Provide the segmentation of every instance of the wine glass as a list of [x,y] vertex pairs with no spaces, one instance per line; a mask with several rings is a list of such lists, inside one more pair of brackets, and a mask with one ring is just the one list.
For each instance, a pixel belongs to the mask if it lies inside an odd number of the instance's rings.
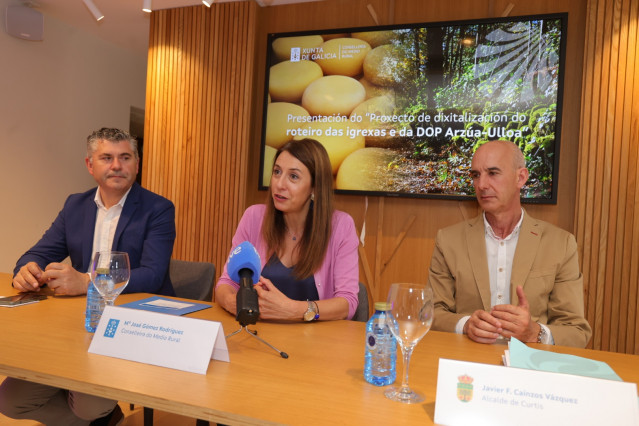
[[389,388],[385,393],[387,397],[393,400],[405,403],[416,403],[424,401],[424,396],[408,387],[409,369],[409,363],[412,352],[417,343],[421,340],[430,329],[433,318],[433,293],[430,285],[405,283],[393,283],[389,289],[388,301],[391,305],[391,317],[394,323],[390,330],[399,344],[402,351],[404,368],[401,386]]
[[93,284],[100,294],[104,299],[107,306],[114,306],[114,301],[127,285],[130,278],[130,266],[128,254],[124,252],[110,251],[103,251],[94,253],[91,271],[91,276]]

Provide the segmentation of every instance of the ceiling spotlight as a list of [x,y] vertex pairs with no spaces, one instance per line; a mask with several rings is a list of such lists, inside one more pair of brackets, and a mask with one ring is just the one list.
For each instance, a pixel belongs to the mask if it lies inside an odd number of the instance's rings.
[[145,12],[150,13],[152,12],[152,0],[143,0],[143,6],[142,10]]
[[88,8],[95,18],[98,21],[103,20],[104,16],[96,6],[93,2],[93,0],[83,0],[87,8]]
[[212,3],[215,1],[213,0],[202,0],[202,3],[206,6],[210,8]]

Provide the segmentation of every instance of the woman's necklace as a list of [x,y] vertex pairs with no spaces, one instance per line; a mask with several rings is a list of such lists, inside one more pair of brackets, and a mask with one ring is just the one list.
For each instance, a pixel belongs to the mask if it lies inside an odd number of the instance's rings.
[[286,228],[287,233],[292,237],[290,238],[294,241],[297,241],[297,236],[292,233],[288,227],[286,227]]

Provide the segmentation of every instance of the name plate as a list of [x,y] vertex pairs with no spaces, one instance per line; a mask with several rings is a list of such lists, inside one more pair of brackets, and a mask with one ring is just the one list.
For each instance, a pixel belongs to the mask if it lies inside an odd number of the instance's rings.
[[564,374],[538,371],[444,359],[440,359],[439,364],[434,423],[446,425],[553,425],[568,424],[591,425],[639,425],[639,407],[636,384]]
[[106,306],[103,313],[88,351],[97,354],[202,374],[206,374],[210,359],[214,359],[229,362],[229,356],[222,325],[218,322],[163,314],[153,312],[110,306]]

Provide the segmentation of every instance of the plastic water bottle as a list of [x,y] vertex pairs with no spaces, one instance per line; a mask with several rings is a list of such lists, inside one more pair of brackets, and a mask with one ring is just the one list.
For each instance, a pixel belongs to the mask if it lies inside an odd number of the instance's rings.
[[[85,327],[87,331],[93,333],[96,329],[106,303],[92,282],[90,282],[87,288],[87,300],[85,318]],[[99,275],[95,279],[105,279]]]
[[390,330],[393,323],[389,312],[391,308],[390,303],[384,302],[375,302],[375,314],[370,318],[366,325],[366,338],[365,357],[364,376],[366,381],[377,386],[385,386],[394,383],[396,376],[396,370],[397,348],[396,341]]

